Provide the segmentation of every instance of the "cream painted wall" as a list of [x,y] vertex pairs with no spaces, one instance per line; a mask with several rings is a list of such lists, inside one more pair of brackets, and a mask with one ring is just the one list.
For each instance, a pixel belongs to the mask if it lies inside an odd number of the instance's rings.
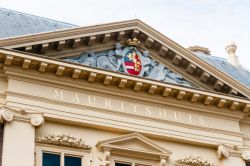
[[5,166],[13,166],[17,165],[22,166],[32,166],[34,165],[34,161],[35,137],[35,128],[29,122],[17,121],[12,121],[14,122],[7,123],[5,124],[4,131],[3,144],[3,148],[2,165]]
[[[56,84],[51,84],[40,81],[34,81],[29,79],[15,78],[10,78],[7,88],[8,92],[6,98],[7,105],[11,107],[22,108],[28,111],[43,112],[45,119],[45,124],[36,130],[36,137],[62,133],[74,135],[72,136],[83,138],[87,144],[93,146],[93,160],[97,162],[103,155],[95,148],[95,144],[99,141],[129,133],[136,131],[145,135],[161,146],[173,152],[167,164],[172,164],[175,160],[186,157],[190,155],[197,155],[202,156],[211,161],[218,163],[218,158],[216,152],[216,146],[220,143],[227,143],[243,145],[241,131],[248,131],[250,125],[240,126],[239,121],[241,115],[234,112],[226,112],[226,110],[215,110],[212,108],[204,106],[198,107],[201,108],[199,113],[210,118],[208,122],[212,124],[208,127],[191,125],[158,120],[149,117],[134,115],[123,114],[122,112],[117,112],[107,109],[96,108],[69,102],[64,98],[60,100],[57,98],[53,98],[54,88],[65,89],[70,92],[79,92],[92,94],[107,97],[105,93],[92,92],[74,87],[60,86]],[[188,111],[178,107],[168,106],[178,111],[198,113],[191,109],[193,105],[189,103]],[[221,115],[213,115],[212,111],[221,111]],[[238,157],[231,163],[240,161],[242,166],[242,159]],[[123,100],[124,98],[112,95],[109,97]],[[138,101],[142,105],[151,104],[144,101]],[[3,92],[7,84],[2,82],[3,87],[2,90]],[[222,163],[220,166],[231,166]],[[202,112],[203,110],[212,112]],[[155,103],[151,105],[157,105]],[[130,94],[132,95],[137,93]]]
[[245,118],[243,123],[242,121],[240,124],[241,133],[242,132],[244,136],[243,142],[244,140],[244,145],[249,146],[250,146],[250,118],[248,117],[249,118]]
[[[95,149],[96,142],[115,137],[120,136],[128,133],[121,133],[104,130],[87,127],[83,126],[67,125],[58,123],[50,122],[47,121],[44,125],[36,130],[36,137],[43,136],[45,136],[49,134],[59,134],[61,133],[70,134],[74,136],[79,138],[83,138],[87,144],[92,146],[95,153],[96,154],[94,154],[96,161],[98,157],[102,157],[102,154],[97,151],[99,150]],[[198,146],[187,144],[179,143],[167,140],[157,139],[152,138],[148,137],[148,138],[152,139],[155,143],[168,150],[172,151],[173,153],[169,159],[167,164],[173,164],[174,161],[178,159],[184,158],[191,155],[198,155],[203,157],[215,163],[218,163],[218,159],[216,151],[216,149],[202,146]]]
[[[225,143],[242,145],[242,140],[239,127],[238,119],[242,114],[233,113],[227,116],[218,115],[216,116],[211,113],[204,113],[203,110],[210,111],[208,107],[201,107],[200,112],[190,109],[198,109],[191,104],[191,102],[187,103],[188,109],[178,108],[180,104],[175,106],[167,106],[172,101],[166,102],[166,105],[153,103],[137,100],[133,101],[139,105],[145,105],[156,106],[180,112],[186,112],[186,117],[190,116],[187,113],[202,115],[206,118],[206,126],[199,126],[181,121],[172,121],[159,119],[155,119],[145,115],[141,116],[138,112],[128,114],[124,111],[117,111],[108,109],[97,102],[96,106],[92,107],[88,104],[84,103],[87,99],[83,98],[83,104],[74,102],[72,102],[72,94],[79,93],[101,96],[103,102],[107,98],[117,99],[121,101],[132,101],[128,98],[122,98],[118,96],[102,93],[93,92],[85,90],[63,86],[59,86],[56,84],[48,84],[41,81],[37,82],[33,82],[32,80],[22,80],[10,79],[8,85],[8,95],[6,99],[9,106],[20,107],[29,110],[37,111],[45,113],[46,118],[52,118],[55,120],[62,119],[71,123],[77,124],[78,123],[99,126],[111,127],[117,130],[135,131],[153,134],[162,137],[167,137],[173,139],[177,139],[181,141],[198,142],[216,146],[220,143]],[[55,95],[55,88],[64,90],[63,92],[64,96],[62,97]],[[224,114],[226,110],[213,110],[211,107],[211,112],[216,111]],[[131,95],[136,95],[136,93],[131,93]],[[127,110],[133,112],[133,110]]]
[[0,105],[5,103],[5,92],[7,88],[7,82],[4,78],[0,77]]

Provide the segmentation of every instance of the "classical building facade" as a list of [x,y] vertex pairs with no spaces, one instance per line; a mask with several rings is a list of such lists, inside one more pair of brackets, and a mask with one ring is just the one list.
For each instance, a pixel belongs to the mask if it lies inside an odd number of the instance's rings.
[[[184,48],[139,20],[126,21],[85,27],[78,27],[61,23],[56,25],[67,29],[57,30],[53,29],[48,30],[30,31],[31,35],[20,33],[7,36],[3,32],[0,41],[0,102],[1,112],[0,119],[2,124],[0,144],[2,156],[1,166],[134,166],[246,166],[250,159],[250,78],[250,73],[241,66],[235,53],[237,48],[233,42],[225,48],[229,55],[229,61],[211,56],[209,50],[202,47],[195,46],[188,49]],[[12,17],[18,18],[18,13],[12,13]],[[54,23],[47,23],[49,27],[53,27]]]

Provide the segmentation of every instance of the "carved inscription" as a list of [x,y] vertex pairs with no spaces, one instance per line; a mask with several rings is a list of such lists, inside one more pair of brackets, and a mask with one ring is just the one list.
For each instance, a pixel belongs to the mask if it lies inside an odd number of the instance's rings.
[[108,111],[111,111],[124,113],[134,115],[163,120],[182,123],[200,126],[206,126],[206,121],[205,117],[200,115],[188,113],[186,112],[181,112],[175,111],[165,107],[156,107],[143,104],[125,101],[100,96],[96,96],[88,94],[83,93],[79,93],[71,91],[66,91],[58,89],[54,89],[54,90],[51,95],[53,99],[59,100],[65,102],[83,105],[89,107],[91,107]]

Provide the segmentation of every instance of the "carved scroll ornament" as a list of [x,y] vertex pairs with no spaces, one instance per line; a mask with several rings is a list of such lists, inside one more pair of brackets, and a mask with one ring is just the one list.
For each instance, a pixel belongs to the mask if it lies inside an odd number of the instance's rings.
[[82,149],[89,150],[92,148],[90,146],[85,144],[85,142],[81,139],[83,138],[77,138],[73,136],[66,134],[51,134],[47,136],[39,137],[37,138],[36,142],[41,143],[54,145],[63,146],[69,147]]
[[185,165],[190,166],[218,166],[214,164],[207,160],[202,157],[198,156],[188,156],[190,157],[185,157],[187,158],[177,160],[176,163]]
[[230,148],[224,145],[220,144],[219,146],[218,144],[217,153],[219,159],[225,158],[228,158],[230,154],[229,149]]
[[14,120],[12,119],[17,119],[23,121],[28,121],[35,127],[41,126],[44,123],[44,119],[42,113],[39,113],[26,111],[22,109],[15,108],[11,108],[4,106],[5,107],[1,107],[0,112],[0,119],[1,123],[6,122],[10,122]]
[[250,151],[246,151],[242,152],[242,158],[246,161],[250,161]]

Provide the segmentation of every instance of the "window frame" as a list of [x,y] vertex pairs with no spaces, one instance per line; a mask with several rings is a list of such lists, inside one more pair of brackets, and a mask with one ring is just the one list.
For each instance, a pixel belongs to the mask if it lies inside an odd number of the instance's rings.
[[41,144],[43,145],[36,145],[35,160],[36,158],[35,162],[36,166],[42,166],[43,154],[43,153],[47,153],[60,155],[60,166],[64,166],[64,157],[66,156],[77,157],[81,158],[81,166],[85,166],[87,165],[89,161],[88,160],[90,154],[90,150],[78,149],[65,147],[61,146],[57,146],[53,145]]
[[115,166],[115,163],[118,163],[131,164],[131,166],[158,166],[158,161],[151,160],[151,159],[149,160],[141,158],[126,156],[118,155],[120,156],[116,155],[112,155],[112,153],[110,158],[111,164],[111,166]]

